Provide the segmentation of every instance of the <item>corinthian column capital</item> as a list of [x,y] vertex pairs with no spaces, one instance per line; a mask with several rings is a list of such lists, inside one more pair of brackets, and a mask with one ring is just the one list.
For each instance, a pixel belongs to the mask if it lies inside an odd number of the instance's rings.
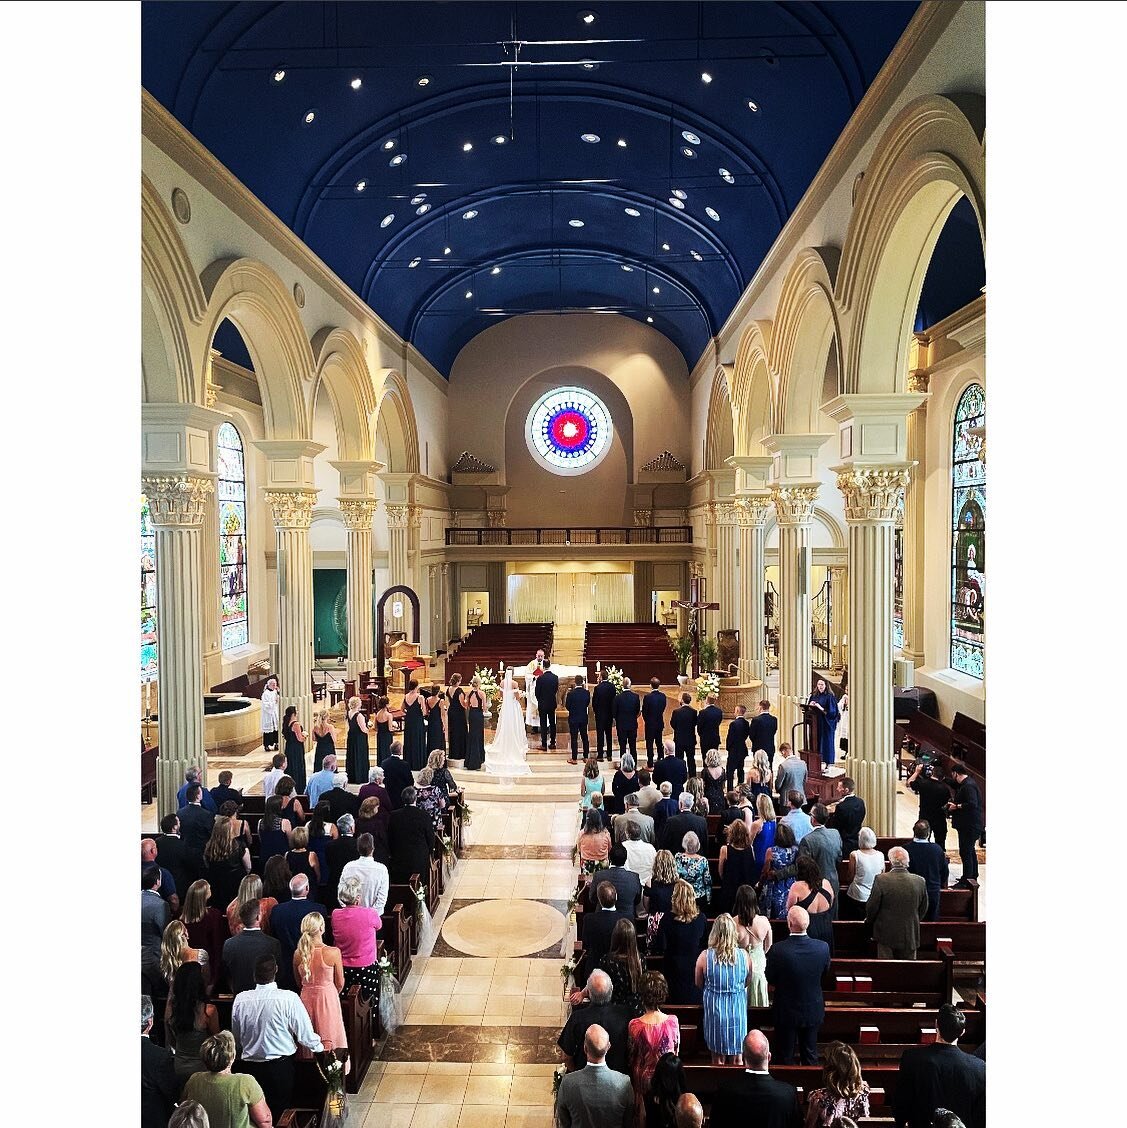
[[147,475],[142,477],[142,489],[148,501],[151,519],[155,525],[169,527],[189,527],[202,525],[207,504],[216,487],[210,478],[193,475]]
[[762,528],[766,523],[767,518],[773,507],[773,502],[771,496],[764,494],[739,498],[734,504],[734,513],[736,521],[741,528]]
[[339,498],[338,501],[343,522],[347,530],[359,532],[370,531],[373,518],[378,506],[377,500],[373,498]]
[[403,529],[408,527],[410,511],[408,505],[396,504],[385,504],[385,512],[387,516],[388,524],[389,528],[396,529]]
[[772,487],[772,497],[775,507],[779,525],[790,526],[808,524],[812,518],[819,487],[816,483],[779,486]]
[[894,522],[903,503],[904,493],[909,481],[910,463],[897,463],[886,465],[853,465],[837,469],[837,485],[844,496],[846,522]]
[[265,489],[263,493],[265,503],[269,507],[275,529],[285,529],[308,530],[311,524],[317,490],[287,490]]

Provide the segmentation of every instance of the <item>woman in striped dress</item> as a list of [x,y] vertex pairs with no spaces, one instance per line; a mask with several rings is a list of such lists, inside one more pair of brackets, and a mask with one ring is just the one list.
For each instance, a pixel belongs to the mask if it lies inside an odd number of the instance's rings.
[[703,1034],[714,1065],[739,1064],[742,1060],[742,1046],[748,1027],[746,979],[748,972],[748,955],[737,944],[737,930],[733,918],[726,912],[717,917],[710,934],[708,947],[697,960],[695,975],[697,986],[703,989]]

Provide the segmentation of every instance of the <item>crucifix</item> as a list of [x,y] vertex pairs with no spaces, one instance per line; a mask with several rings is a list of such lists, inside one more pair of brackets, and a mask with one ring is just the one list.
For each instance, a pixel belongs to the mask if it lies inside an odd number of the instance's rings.
[[710,610],[719,610],[720,604],[713,602],[706,602],[702,600],[701,589],[702,577],[693,576],[690,581],[690,599],[673,601],[671,606],[687,610],[689,614],[689,633],[692,640],[692,675],[695,679],[700,673],[699,651],[700,643],[700,635],[699,616],[700,612]]

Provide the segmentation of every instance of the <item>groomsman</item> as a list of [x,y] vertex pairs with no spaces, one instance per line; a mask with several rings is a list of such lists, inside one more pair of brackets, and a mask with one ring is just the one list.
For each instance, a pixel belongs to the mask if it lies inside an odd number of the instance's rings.
[[674,736],[674,745],[677,758],[683,762],[687,761],[688,776],[696,777],[695,757],[696,733],[698,714],[691,704],[692,699],[690,693],[682,693],[681,698],[681,706],[671,714],[671,723]]
[[746,707],[742,704],[735,706],[735,716],[729,726],[726,737],[727,762],[726,767],[726,785],[729,790],[733,787],[733,778],[737,778],[740,784],[744,784],[744,766],[748,752],[747,741],[750,734],[750,726],[745,716]]
[[608,681],[608,672],[604,669],[601,674],[601,679],[593,691],[592,701],[596,732],[596,759],[602,759],[605,745],[605,758],[609,763],[612,758],[612,728],[614,717],[614,705],[616,692],[613,684]]
[[654,765],[655,751],[661,753],[664,728],[664,714],[667,702],[666,695],[660,691],[660,680],[654,676],[650,681],[651,691],[642,701],[642,714],[645,734],[647,755],[647,768],[652,769]]
[[591,701],[591,695],[586,686],[585,678],[577,675],[574,680],[574,687],[567,692],[564,703],[568,716],[568,722],[571,745],[571,757],[568,763],[577,764],[578,740],[582,741],[584,761],[589,756],[588,711]]
[[759,713],[750,721],[751,750],[753,755],[756,750],[763,750],[767,755],[768,761],[773,764],[778,721],[770,712],[770,702],[762,699],[759,703]]
[[641,702],[629,679],[625,679],[623,691],[614,699],[614,714],[619,746],[620,758],[629,752],[636,762],[637,758],[636,749],[637,721],[641,711]]
[[557,705],[559,682],[558,676],[550,670],[550,662],[544,659],[542,671],[535,681],[535,693],[540,719],[541,750],[555,749],[556,729],[555,713]]
[[709,697],[705,708],[700,711],[697,717],[697,732],[703,757],[709,751],[721,748],[720,728],[723,718],[723,713],[717,703],[717,697]]

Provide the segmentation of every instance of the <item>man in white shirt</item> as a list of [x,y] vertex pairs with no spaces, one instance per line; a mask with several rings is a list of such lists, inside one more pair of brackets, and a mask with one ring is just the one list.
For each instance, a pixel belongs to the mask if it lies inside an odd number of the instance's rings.
[[626,826],[626,840],[621,844],[626,851],[627,857],[625,867],[638,875],[640,883],[644,887],[650,883],[654,863],[656,856],[656,848],[650,843],[642,840],[640,827],[636,823],[630,822]]
[[271,769],[265,775],[263,781],[263,793],[265,798],[273,797],[277,783],[285,774],[285,754],[277,753],[273,756]]
[[304,1005],[297,993],[279,989],[275,981],[278,961],[270,955],[259,958],[255,966],[255,988],[237,994],[232,1007],[231,1024],[244,1072],[253,1076],[260,1084],[271,1112],[276,1121],[285,1109],[291,1106],[294,1083],[294,1060],[299,1044],[315,1054],[326,1049],[313,1027]]
[[357,839],[358,858],[345,864],[342,870],[338,888],[350,877],[356,877],[361,883],[363,890],[360,904],[366,907],[374,908],[382,917],[389,892],[390,881],[388,868],[373,859],[374,842],[371,833],[364,833]]

